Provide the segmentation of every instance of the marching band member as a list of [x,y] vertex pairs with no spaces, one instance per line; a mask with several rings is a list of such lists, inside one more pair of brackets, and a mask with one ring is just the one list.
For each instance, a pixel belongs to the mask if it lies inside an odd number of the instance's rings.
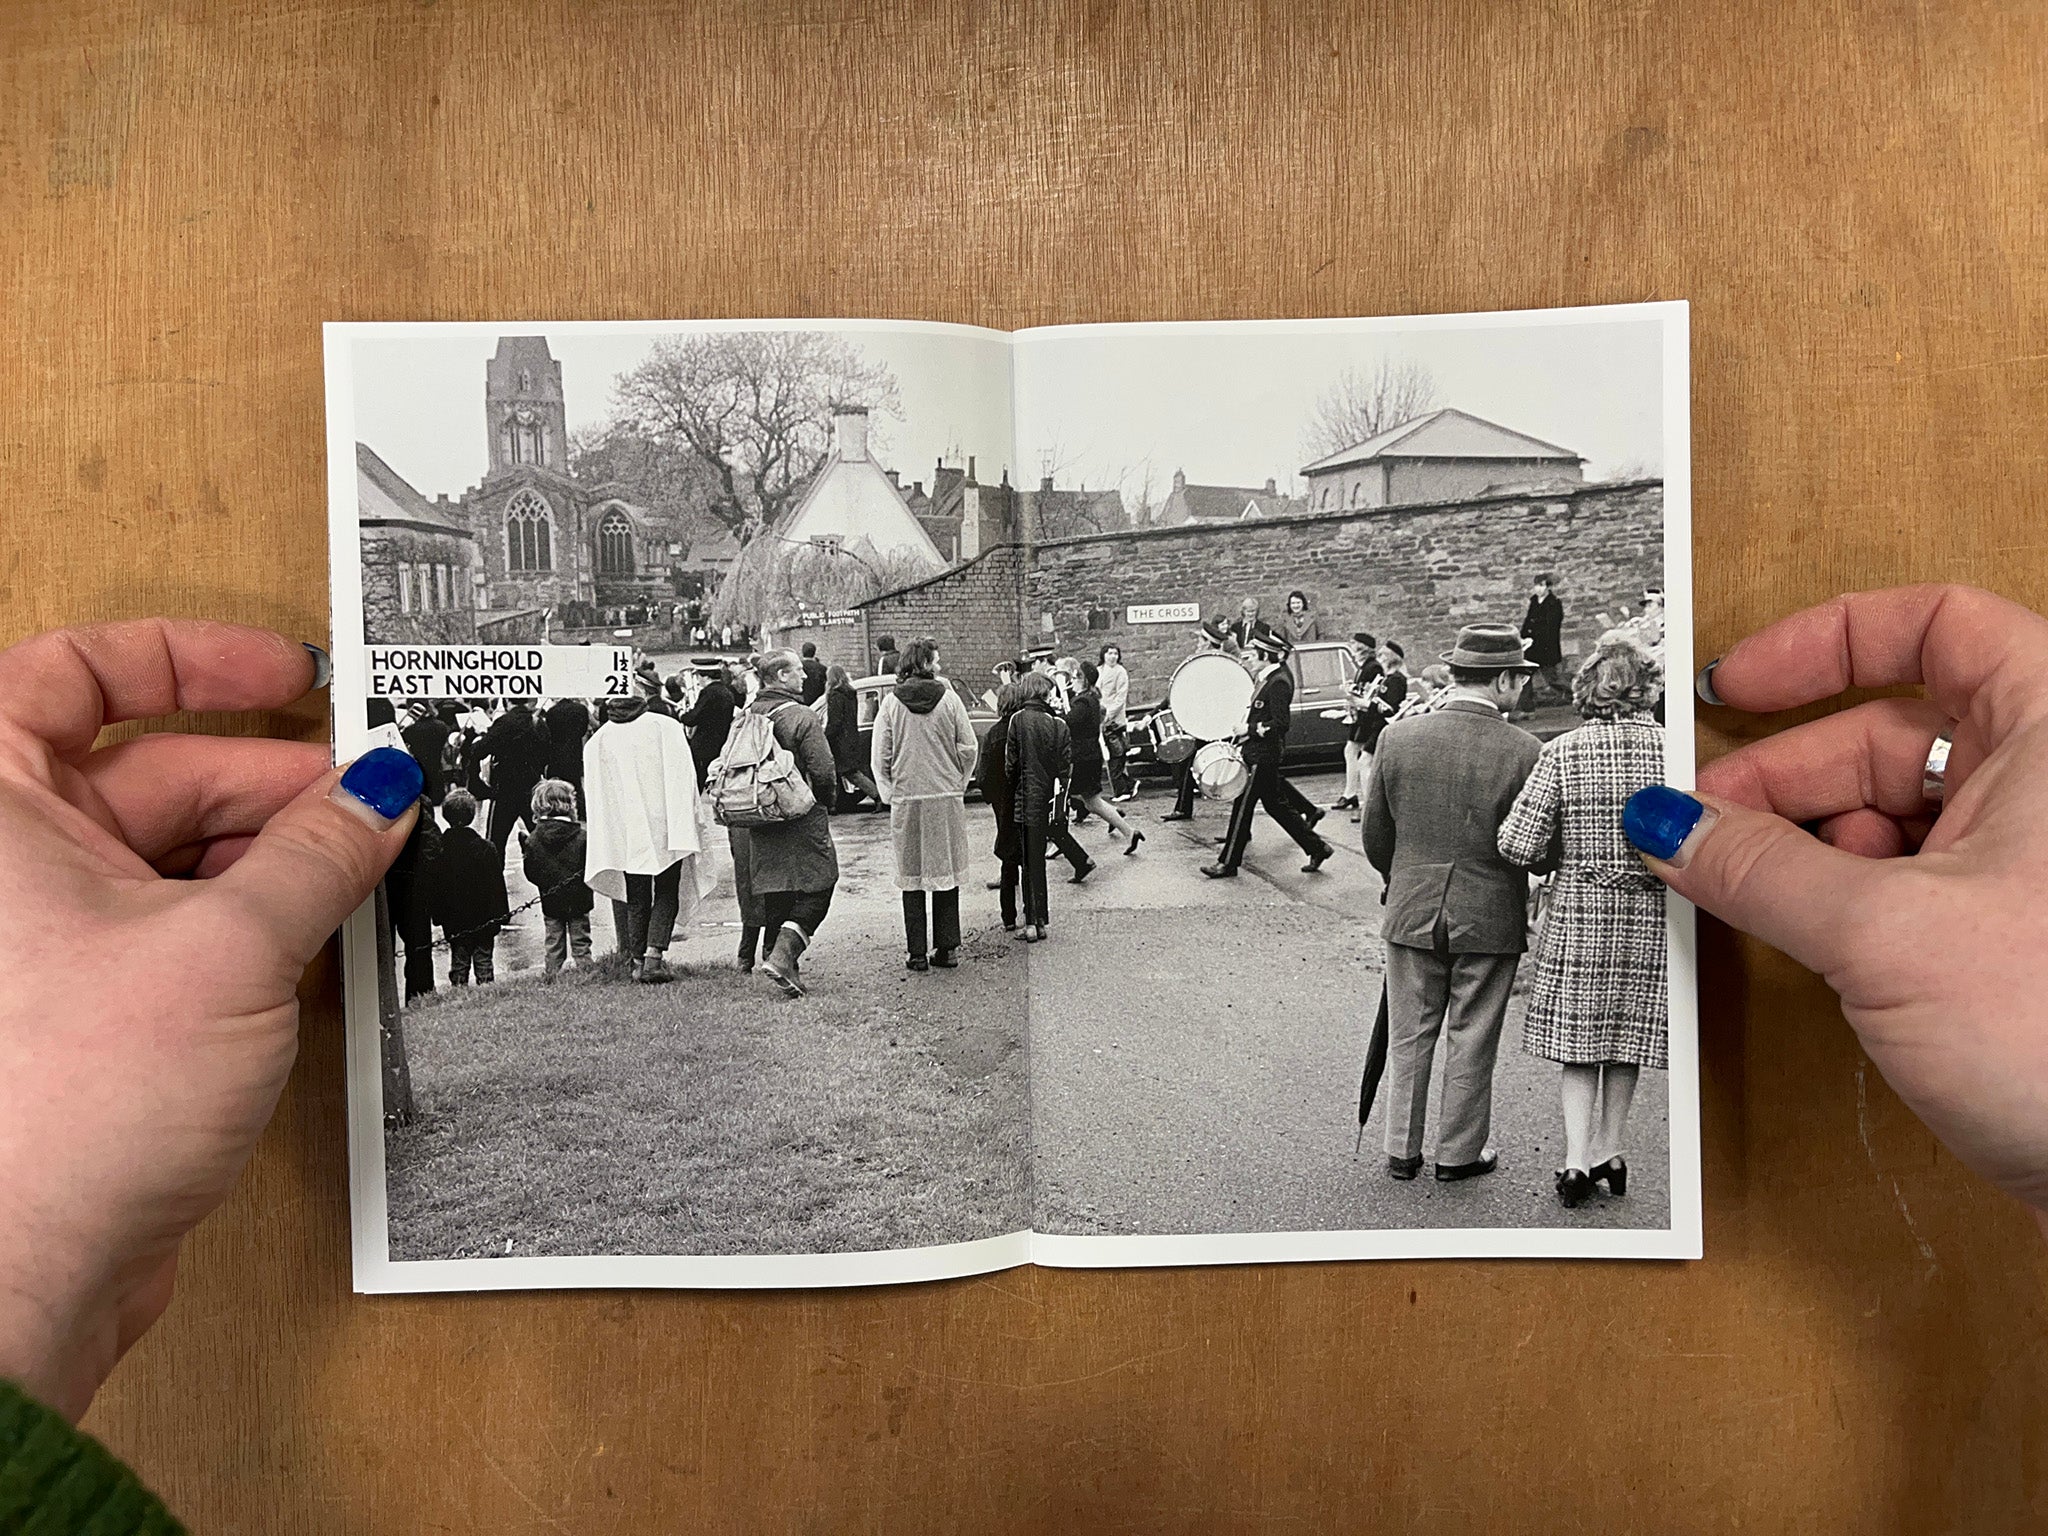
[[[1197,791],[1193,768],[1193,752],[1174,767],[1175,802],[1172,810],[1160,818],[1162,822],[1192,820]],[[1229,621],[1220,614],[1203,621],[1200,626],[1200,640],[1196,654],[1234,654],[1234,647],[1229,634]]]
[[1292,670],[1284,663],[1293,646],[1282,636],[1270,630],[1255,635],[1250,643],[1263,659],[1249,708],[1242,756],[1250,778],[1234,805],[1222,855],[1201,871],[1210,878],[1235,878],[1250,837],[1252,816],[1261,805],[1310,858],[1302,872],[1315,873],[1334,853],[1333,847],[1315,833],[1290,799],[1280,770],[1286,735],[1290,727],[1294,687]]

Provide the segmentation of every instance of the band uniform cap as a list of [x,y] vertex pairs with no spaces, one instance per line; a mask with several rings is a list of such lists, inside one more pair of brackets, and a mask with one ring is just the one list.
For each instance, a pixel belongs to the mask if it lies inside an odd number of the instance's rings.
[[1539,671],[1539,667],[1527,661],[1524,654],[1525,644],[1516,628],[1508,625],[1478,624],[1461,627],[1453,649],[1440,654],[1440,660],[1455,668],[1487,670]]
[[1050,660],[1057,659],[1057,648],[1051,645],[1039,645],[1030,647],[1024,652],[1024,657],[1027,661]]
[[1214,643],[1221,644],[1226,643],[1230,637],[1228,632],[1230,621],[1225,616],[1213,616],[1202,621],[1200,627],[1205,636]]
[[1249,644],[1263,654],[1276,659],[1281,659],[1288,655],[1294,647],[1285,636],[1276,631],[1266,629],[1255,633],[1250,637]]

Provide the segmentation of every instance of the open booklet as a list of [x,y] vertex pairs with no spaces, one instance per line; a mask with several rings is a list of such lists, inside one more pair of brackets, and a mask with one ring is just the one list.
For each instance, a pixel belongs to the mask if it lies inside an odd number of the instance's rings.
[[886,321],[334,324],[327,331],[336,754],[399,745],[421,760],[428,792],[405,856],[345,933],[356,1286],[368,1291],[577,1286],[816,1286],[931,1279],[1027,1263],[1090,1266],[1433,1256],[1698,1257],[1701,1243],[1692,921],[1621,841],[1619,806],[1645,783],[1691,784],[1688,326],[1681,302],[1487,315],[987,329]]

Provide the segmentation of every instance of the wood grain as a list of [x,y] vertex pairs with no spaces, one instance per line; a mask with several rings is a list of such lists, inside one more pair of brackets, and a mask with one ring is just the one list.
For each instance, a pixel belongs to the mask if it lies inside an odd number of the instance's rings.
[[[0,471],[0,624],[7,639],[60,622],[165,611],[325,632],[320,321],[324,319],[886,314],[987,322],[1413,312],[1686,297],[1694,301],[1698,641],[1703,656],[1778,612],[1845,588],[1920,576],[1965,579],[2048,605],[2042,424],[2048,417],[2048,230],[2042,212],[2048,10],[2011,3],[1612,4],[1038,3],[230,3],[15,0],[0,9]],[[349,1294],[339,1011],[331,962],[308,977],[304,1059],[239,1197],[192,1240],[178,1304],[105,1392],[91,1422],[205,1532],[373,1532],[2023,1529],[2048,1501],[2042,1245],[2018,1211],[1965,1176],[1870,1072],[1818,982],[1709,924],[1705,945],[1707,1262],[1692,1265],[1414,1264],[1118,1274],[1019,1271],[980,1281],[840,1295],[549,1295],[367,1300]],[[305,707],[230,727],[316,736],[323,721]]]

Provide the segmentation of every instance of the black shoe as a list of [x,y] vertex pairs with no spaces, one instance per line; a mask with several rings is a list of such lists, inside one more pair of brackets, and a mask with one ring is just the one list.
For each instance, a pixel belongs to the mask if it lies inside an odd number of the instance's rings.
[[1618,1155],[1589,1171],[1587,1175],[1589,1190],[1605,1181],[1611,1194],[1616,1197],[1625,1196],[1628,1171],[1625,1161]]
[[1068,883],[1079,884],[1083,883],[1098,867],[1097,861],[1091,858],[1088,862],[1075,870]]
[[1201,872],[1206,876],[1213,879],[1234,878],[1238,875],[1237,867],[1218,863],[1202,867]]
[[1145,840],[1145,834],[1134,829],[1130,836],[1127,847],[1123,851],[1124,856],[1129,856],[1135,854],[1139,845]]
[[1325,816],[1326,810],[1321,807],[1313,807],[1310,814],[1303,819],[1305,826],[1313,830]]
[[930,965],[935,968],[948,969],[957,968],[958,964],[957,954],[954,949],[946,948],[934,950],[930,957]]
[[926,956],[912,956],[907,959],[906,964],[907,970],[918,973],[928,972],[931,964]]
[[1593,1181],[1586,1172],[1568,1168],[1556,1172],[1555,1184],[1559,1200],[1564,1207],[1574,1209],[1585,1203],[1593,1193]]
[[1420,1154],[1410,1157],[1404,1157],[1389,1155],[1387,1161],[1389,1176],[1395,1180],[1412,1181],[1417,1177],[1422,1163],[1422,1158]]
[[1308,863],[1301,868],[1304,874],[1315,874],[1334,854],[1334,846],[1325,841],[1318,852],[1311,855]]
[[1163,822],[1169,822],[1193,820],[1192,812],[1184,812],[1176,810],[1162,815],[1159,819]]
[[1434,1177],[1440,1182],[1455,1182],[1485,1176],[1497,1170],[1499,1160],[1497,1152],[1487,1149],[1477,1161],[1456,1165],[1436,1164]]

